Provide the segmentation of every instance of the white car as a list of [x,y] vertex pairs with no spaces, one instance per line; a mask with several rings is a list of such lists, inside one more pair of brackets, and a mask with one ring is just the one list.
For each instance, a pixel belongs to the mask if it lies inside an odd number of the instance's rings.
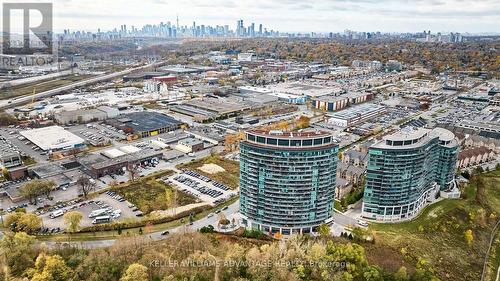
[[368,223],[365,221],[361,220],[357,220],[357,222],[360,226],[367,227],[368,227]]
[[210,218],[214,216],[216,214],[212,213],[209,213],[207,216],[207,218]]

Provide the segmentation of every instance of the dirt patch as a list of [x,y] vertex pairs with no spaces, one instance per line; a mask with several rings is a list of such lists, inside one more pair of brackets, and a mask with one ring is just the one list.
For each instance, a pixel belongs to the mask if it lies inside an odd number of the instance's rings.
[[189,204],[187,205],[169,209],[167,210],[156,210],[151,212],[150,215],[153,217],[157,217],[174,216],[177,214],[195,209],[196,208],[204,206],[209,206],[205,203],[192,203],[194,204]]
[[218,165],[217,164],[209,163],[208,164],[204,164],[200,167],[198,169],[206,173],[211,174],[215,174],[219,172],[225,172],[226,170]]

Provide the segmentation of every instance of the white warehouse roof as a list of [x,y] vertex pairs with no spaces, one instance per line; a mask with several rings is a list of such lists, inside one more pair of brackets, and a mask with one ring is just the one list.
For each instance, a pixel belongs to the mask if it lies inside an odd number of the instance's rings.
[[132,153],[134,153],[140,151],[141,149],[137,147],[130,145],[125,145],[127,146],[119,147],[118,149],[123,152],[127,154]]
[[19,133],[26,138],[45,151],[52,150],[57,150],[75,147],[84,143],[84,139],[83,139],[59,126],[51,126],[47,127],[22,131]]
[[109,149],[102,152],[101,154],[107,157],[112,159],[127,154],[115,148],[111,148],[113,149]]

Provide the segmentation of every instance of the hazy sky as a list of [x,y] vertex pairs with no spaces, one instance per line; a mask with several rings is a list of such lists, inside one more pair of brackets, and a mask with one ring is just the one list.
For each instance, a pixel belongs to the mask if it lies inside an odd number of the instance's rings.
[[[313,1],[303,0],[187,0],[59,0],[47,1],[32,0],[24,2],[54,2],[54,26],[57,32],[64,29],[77,30],[110,30],[123,24],[139,27],[147,23],[154,24],[170,21],[174,24],[177,13],[181,25],[191,25],[194,20],[197,24],[214,25],[229,25],[231,29],[235,29],[237,19],[243,19],[245,27],[254,21],[257,25],[262,22],[267,29],[295,32],[313,31],[318,32],[339,32],[349,29],[358,31],[411,32],[429,30],[433,32],[444,31],[453,31],[478,33],[485,32],[500,32],[500,0],[317,0]],[[13,2],[23,2],[18,0],[0,0],[0,3]]]

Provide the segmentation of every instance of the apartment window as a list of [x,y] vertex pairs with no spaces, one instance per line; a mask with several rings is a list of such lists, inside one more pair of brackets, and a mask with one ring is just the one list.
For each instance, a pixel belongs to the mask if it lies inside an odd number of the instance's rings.
[[281,146],[289,146],[289,140],[283,139],[279,139],[278,141],[278,145]]
[[267,144],[273,145],[277,145],[277,139],[272,138],[268,138],[267,140]]
[[312,140],[303,140],[302,145],[305,146],[312,146]]

